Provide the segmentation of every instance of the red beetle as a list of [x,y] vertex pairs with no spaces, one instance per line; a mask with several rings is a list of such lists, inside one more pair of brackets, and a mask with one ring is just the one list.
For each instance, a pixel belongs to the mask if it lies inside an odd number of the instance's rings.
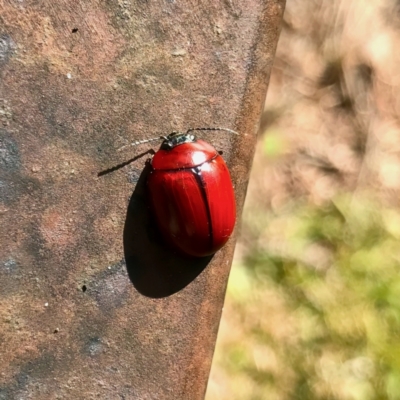
[[[152,211],[162,235],[168,244],[179,251],[190,256],[201,257],[213,254],[227,242],[234,228],[236,217],[236,209],[234,192],[229,172],[224,160],[214,147],[202,140],[197,140],[191,132],[197,130],[223,130],[237,134],[231,130],[223,128],[198,128],[190,129],[185,133],[175,132],[163,137],[163,143],[150,162],[151,170],[149,174],[147,183]],[[158,138],[135,142],[134,144],[145,143]]]

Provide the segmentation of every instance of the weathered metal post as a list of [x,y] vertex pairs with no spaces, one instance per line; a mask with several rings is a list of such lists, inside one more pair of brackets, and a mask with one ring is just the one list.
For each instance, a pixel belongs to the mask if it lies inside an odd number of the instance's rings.
[[[285,0],[218,1],[214,2],[120,0],[43,0],[2,0],[0,4],[0,386],[0,399],[194,399],[203,399],[212,357],[234,245],[233,239],[212,258],[191,260],[181,258],[161,244],[147,209],[148,203],[144,184],[146,152],[157,145],[143,145],[126,152],[116,152],[117,148],[132,141],[195,126],[220,126],[237,130],[242,136],[236,137],[214,132],[204,137],[223,153],[231,171],[240,211],[244,199],[256,138],[257,126],[264,100]],[[120,169],[112,168],[131,159],[131,163]],[[108,168],[115,172],[100,173]]]

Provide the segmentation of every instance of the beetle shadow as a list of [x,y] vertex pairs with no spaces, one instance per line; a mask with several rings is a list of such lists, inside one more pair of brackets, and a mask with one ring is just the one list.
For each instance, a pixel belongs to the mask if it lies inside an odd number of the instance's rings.
[[206,268],[213,256],[199,258],[187,257],[170,249],[163,241],[150,212],[146,184],[147,178],[151,168],[147,163],[139,178],[129,203],[125,223],[123,237],[124,252],[127,270],[131,281],[138,292],[148,297],[157,298],[167,297],[181,290],[191,282]]

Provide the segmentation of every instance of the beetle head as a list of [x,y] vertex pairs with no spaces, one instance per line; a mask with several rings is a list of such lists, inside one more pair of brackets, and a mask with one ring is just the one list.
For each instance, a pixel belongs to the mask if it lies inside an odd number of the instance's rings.
[[186,143],[191,143],[196,141],[195,135],[189,133],[191,132],[198,131],[225,131],[236,135],[240,135],[237,132],[230,129],[218,127],[205,127],[201,128],[191,128],[184,132],[178,132],[176,131],[171,133],[167,136],[160,136],[153,138],[141,140],[120,147],[117,151],[120,151],[128,147],[151,142],[159,140],[163,140],[161,147],[160,149],[169,150],[181,144]]
[[161,149],[168,150],[169,150],[181,144],[186,143],[191,143],[196,141],[196,136],[187,132],[184,133],[180,132],[171,132],[165,139],[162,143],[161,145]]

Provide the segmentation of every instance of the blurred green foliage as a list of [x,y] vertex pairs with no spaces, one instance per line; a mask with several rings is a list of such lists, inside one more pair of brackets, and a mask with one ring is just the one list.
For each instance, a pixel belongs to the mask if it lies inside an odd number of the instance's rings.
[[337,198],[322,208],[306,204],[292,204],[279,211],[261,210],[254,207],[247,208],[244,218],[245,244],[241,264],[234,265],[228,287],[227,301],[231,316],[238,319],[233,326],[240,327],[218,346],[215,361],[231,378],[232,386],[222,398],[252,400],[279,400],[290,399],[313,400],[347,399],[351,400],[400,399],[400,214],[397,210],[386,208],[373,201],[354,196]]
[[285,149],[285,141],[281,133],[278,129],[274,130],[270,129],[266,135],[264,135],[262,143],[262,147],[264,155],[270,158],[281,156]]

